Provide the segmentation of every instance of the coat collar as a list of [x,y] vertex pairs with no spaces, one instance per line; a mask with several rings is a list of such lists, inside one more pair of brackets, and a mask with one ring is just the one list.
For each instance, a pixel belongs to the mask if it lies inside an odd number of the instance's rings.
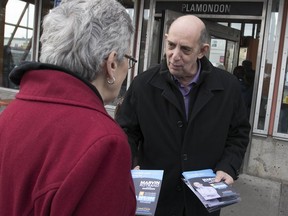
[[[201,68],[199,79],[197,85],[200,85],[205,84],[209,90],[210,91],[219,90],[223,90],[224,88],[222,80],[217,77],[212,75],[210,79],[210,74],[214,73],[215,68],[208,59],[204,55],[204,57],[200,59],[202,70]],[[151,84],[158,88],[165,89],[165,79],[160,78],[160,76],[153,76],[151,80]],[[166,59],[165,59],[161,62],[160,66],[160,70],[159,74],[164,77],[169,77],[170,80],[170,74],[169,70],[167,66]],[[206,84],[208,81],[208,85]]]
[[92,84],[75,73],[63,68],[53,65],[34,62],[24,62],[12,71],[9,76],[10,78],[15,84],[20,85],[20,90],[16,97],[20,99],[66,104],[95,109],[96,107],[100,111],[106,113],[101,96],[96,88]]
[[37,62],[27,62],[25,61],[20,64],[20,65],[15,67],[11,72],[9,75],[10,80],[15,84],[18,85],[20,85],[21,80],[25,73],[32,70],[49,70],[49,69],[58,71],[69,74],[69,75],[73,76],[78,79],[85,83],[90,89],[96,93],[99,98],[103,101],[101,96],[96,88],[89,82],[81,77],[78,73],[74,73],[62,67],[50,64],[48,64]]
[[[201,88],[201,91],[198,91],[197,99],[193,107],[193,111],[189,119],[192,120],[214,95],[214,91],[219,91],[224,90],[223,82],[220,77],[215,74],[217,69],[212,65],[208,59],[204,56],[200,61],[201,63],[202,69],[200,73],[199,79],[195,87]],[[165,58],[160,65],[159,73],[155,74],[155,76],[151,77],[150,81],[149,81],[151,85],[157,88],[162,89],[162,96],[172,103],[182,114],[182,110],[176,95],[171,87],[174,84],[168,69]]]

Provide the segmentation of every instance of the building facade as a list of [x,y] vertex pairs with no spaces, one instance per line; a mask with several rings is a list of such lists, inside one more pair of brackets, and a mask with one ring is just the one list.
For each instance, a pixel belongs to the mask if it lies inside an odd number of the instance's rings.
[[[253,94],[249,118],[252,126],[250,142],[241,172],[283,183],[288,182],[288,59],[288,24],[288,0],[256,0],[252,1],[226,0],[219,1],[211,0],[200,1],[146,0],[122,0],[121,2],[127,9],[133,20],[136,29],[132,43],[132,54],[138,61],[135,67],[129,71],[127,79],[123,86],[119,99],[125,92],[134,77],[143,72],[149,67],[157,63],[162,59],[164,50],[163,38],[172,20],[183,14],[193,14],[204,20],[211,35],[210,45],[211,49],[207,57],[216,67],[223,67],[228,71],[232,73],[235,67],[242,64],[243,60],[249,60],[252,64],[251,82],[253,86]],[[61,1],[45,0],[1,0],[0,5],[0,99],[3,106],[8,104],[7,100],[12,99],[18,88],[9,81],[8,75],[12,68],[20,62],[28,60],[38,60],[40,47],[39,40],[41,32],[41,21],[51,8],[55,7]],[[107,106],[107,110],[112,113],[118,100]]]

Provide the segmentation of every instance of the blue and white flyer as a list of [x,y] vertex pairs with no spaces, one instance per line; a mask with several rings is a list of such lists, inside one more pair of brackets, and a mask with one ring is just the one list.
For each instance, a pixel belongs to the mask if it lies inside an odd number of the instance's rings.
[[156,209],[159,196],[163,177],[164,171],[162,170],[131,170],[133,180],[135,188],[136,198],[137,202],[136,215],[145,215],[154,216]]
[[206,208],[208,212],[212,212],[224,207],[230,205],[237,203],[241,200],[240,195],[231,185],[229,185],[222,181],[220,182],[215,182],[215,173],[210,169],[203,169],[205,170],[187,171],[182,173],[184,177],[184,181],[186,184],[194,193]]

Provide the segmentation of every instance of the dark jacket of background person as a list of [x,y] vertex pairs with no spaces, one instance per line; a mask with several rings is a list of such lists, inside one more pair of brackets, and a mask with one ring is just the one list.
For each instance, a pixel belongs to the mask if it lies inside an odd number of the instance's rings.
[[[241,87],[241,92],[247,108],[247,116],[249,119],[250,113],[252,100],[253,90],[253,83],[251,83],[251,80],[247,79],[247,75],[249,77],[247,74],[247,71],[246,71],[244,66],[236,66],[233,71],[233,73],[237,78]],[[251,75],[251,72],[250,73]]]
[[181,93],[173,81],[167,67],[166,62],[149,69],[135,77],[125,96],[124,100],[117,114],[117,120],[127,134],[134,158],[138,156],[138,164],[141,169],[164,169],[164,177],[155,216],[183,216],[182,209],[186,211],[185,215],[194,216],[219,215],[219,211],[210,214],[181,180],[183,171],[211,168],[215,171],[222,170],[236,179],[249,141],[249,134],[250,126],[246,116],[246,110],[239,88],[235,88],[238,84],[236,77],[218,68],[214,67],[205,56],[201,60],[202,68],[198,83],[192,88],[189,118],[187,122]]
[[20,90],[15,99],[3,112],[0,116],[0,135],[1,139],[0,152],[1,163],[0,176],[0,215],[18,216],[23,215],[49,215],[53,216],[78,215],[109,215],[135,216],[135,200],[134,187],[130,172],[130,151],[126,136],[120,128],[104,109],[103,102],[96,88],[88,82],[62,68],[52,65],[36,63],[29,63],[18,67],[13,71],[12,80],[20,83]]
[[3,51],[4,51],[3,56],[3,86],[9,88],[7,87],[13,88],[11,87],[16,87],[9,79],[9,74],[15,66],[11,49],[11,47],[7,45],[5,45]]

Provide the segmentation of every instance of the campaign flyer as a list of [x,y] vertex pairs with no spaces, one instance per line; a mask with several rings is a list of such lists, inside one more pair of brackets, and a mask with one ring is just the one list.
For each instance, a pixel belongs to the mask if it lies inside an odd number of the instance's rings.
[[143,215],[148,215],[153,216],[155,213],[159,196],[163,177],[164,171],[162,170],[131,170],[133,180],[135,188],[136,197],[137,203],[136,211],[136,215],[142,216]]
[[241,200],[239,193],[230,185],[229,185],[224,182],[215,182],[215,173],[210,169],[204,169],[206,170],[189,171],[183,172],[184,179],[183,179],[186,184],[194,193],[202,203],[206,207],[209,212],[212,212],[229,205],[237,203]]

